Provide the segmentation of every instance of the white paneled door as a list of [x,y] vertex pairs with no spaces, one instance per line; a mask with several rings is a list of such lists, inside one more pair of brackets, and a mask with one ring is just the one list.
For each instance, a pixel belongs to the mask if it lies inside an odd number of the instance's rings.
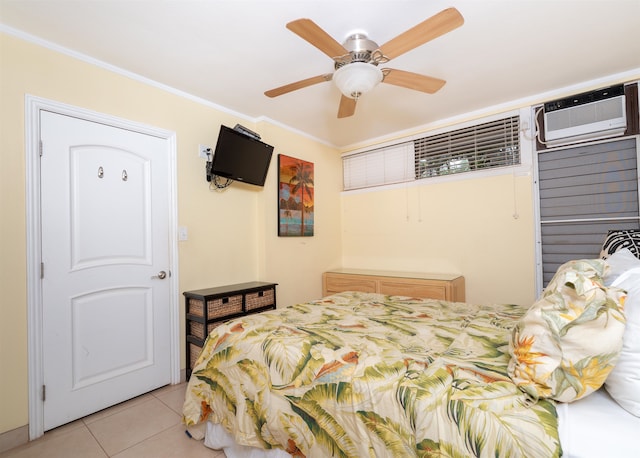
[[42,148],[41,170],[42,295],[44,406],[44,429],[48,430],[104,408],[170,383],[170,297],[168,150],[166,139],[42,110],[40,119]]

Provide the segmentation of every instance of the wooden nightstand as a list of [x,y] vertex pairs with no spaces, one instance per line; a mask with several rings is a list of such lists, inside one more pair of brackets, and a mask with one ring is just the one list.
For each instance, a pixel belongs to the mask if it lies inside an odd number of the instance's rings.
[[195,363],[210,332],[223,322],[233,318],[276,308],[276,283],[256,282],[248,282],[193,291],[187,291],[183,293],[185,297],[186,329],[186,347],[187,365],[186,376],[188,380]]

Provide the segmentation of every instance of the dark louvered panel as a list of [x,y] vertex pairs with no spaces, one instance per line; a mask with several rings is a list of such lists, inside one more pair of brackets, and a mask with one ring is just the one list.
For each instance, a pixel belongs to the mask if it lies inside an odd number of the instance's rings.
[[637,155],[635,139],[626,139],[613,142],[583,146],[568,149],[541,152],[538,156],[540,208],[542,247],[543,281],[545,286],[560,265],[572,259],[591,258],[598,257],[607,232],[612,229],[638,229],[640,225],[639,217]]
[[570,260],[577,259],[592,259],[598,257],[607,232],[612,229],[636,229],[640,228],[638,220],[626,220],[628,221],[613,220],[594,222],[556,223],[542,224],[541,230],[542,240],[543,281],[545,285],[549,282],[557,270],[559,266]]

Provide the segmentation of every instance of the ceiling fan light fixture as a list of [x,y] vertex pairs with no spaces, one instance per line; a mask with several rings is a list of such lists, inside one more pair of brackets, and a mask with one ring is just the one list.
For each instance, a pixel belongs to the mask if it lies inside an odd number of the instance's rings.
[[370,91],[382,81],[383,77],[382,71],[376,66],[372,64],[363,62],[354,62],[344,65],[337,69],[333,75],[333,80],[343,95],[350,98],[357,99],[362,95]]

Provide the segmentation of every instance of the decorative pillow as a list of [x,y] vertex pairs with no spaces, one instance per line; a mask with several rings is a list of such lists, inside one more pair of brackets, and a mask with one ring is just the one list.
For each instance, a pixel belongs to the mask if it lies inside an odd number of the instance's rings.
[[549,398],[564,402],[569,402],[583,397],[600,388],[616,363],[621,349],[625,323],[623,311],[625,292],[617,288],[604,286],[603,277],[608,267],[603,259],[569,261],[559,268],[540,299],[533,304],[512,331],[509,348],[511,358],[508,369],[510,377],[525,392],[536,398]]
[[[636,258],[636,266],[619,275],[613,282],[613,286],[619,287],[627,290],[628,294],[625,304],[625,312],[627,323],[623,338],[622,348],[618,362],[606,380],[605,387],[613,399],[631,414],[640,417],[640,260]],[[607,261],[611,261],[614,254]]]
[[640,230],[609,230],[600,254],[600,258],[605,259],[612,254],[623,248],[627,248],[633,253],[635,257],[640,258]]

